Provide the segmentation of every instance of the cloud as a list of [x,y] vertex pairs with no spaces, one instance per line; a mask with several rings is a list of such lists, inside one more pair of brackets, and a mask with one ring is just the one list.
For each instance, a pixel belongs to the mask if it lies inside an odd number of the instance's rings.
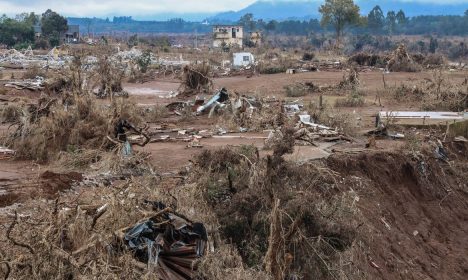
[[0,0],[0,14],[6,13],[10,15],[25,12],[31,12],[42,13],[49,8],[53,10],[68,16],[94,16],[117,15],[128,15],[141,16],[154,14],[171,13],[213,13],[230,10],[239,10],[256,1],[254,0],[219,0],[215,1],[211,0],[132,0],[76,0],[72,1],[68,0]]
[[[14,15],[24,12],[31,12],[42,13],[49,8],[67,16],[95,16],[130,15],[137,17],[141,17],[167,13],[174,14],[194,14],[199,13],[208,14],[232,10],[237,11],[256,1],[254,0],[0,0],[0,14]],[[441,3],[468,3],[468,0],[401,0],[405,1]],[[298,1],[296,0],[265,0],[268,1]],[[304,1],[321,1],[319,0],[301,0]]]

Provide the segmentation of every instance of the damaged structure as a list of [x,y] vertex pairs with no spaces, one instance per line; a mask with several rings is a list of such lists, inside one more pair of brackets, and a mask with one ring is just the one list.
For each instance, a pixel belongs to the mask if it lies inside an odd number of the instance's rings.
[[217,25],[213,27],[213,47],[216,48],[232,47],[236,47],[243,48],[243,27],[238,25]]

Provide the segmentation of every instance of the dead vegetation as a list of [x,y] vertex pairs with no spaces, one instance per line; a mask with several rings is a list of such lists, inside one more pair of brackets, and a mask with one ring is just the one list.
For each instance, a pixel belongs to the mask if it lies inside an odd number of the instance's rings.
[[1,122],[6,123],[10,123],[19,121],[20,117],[22,114],[22,108],[21,104],[8,104],[1,109],[0,118],[1,118]]
[[431,77],[420,83],[411,85],[402,84],[395,88],[390,89],[393,95],[397,101],[416,101],[421,102],[421,110],[438,110],[461,111],[468,108],[468,86],[464,83],[458,84],[451,82],[449,77],[444,74],[442,70],[433,70]]
[[[338,201],[345,201],[338,198],[333,190],[334,174],[326,168],[313,165],[298,165],[282,160],[282,154],[290,151],[295,139],[286,136],[292,133],[285,130],[283,140],[274,149],[273,155],[259,160],[254,148],[241,148],[238,152],[228,149],[212,152],[206,151],[197,159],[198,175],[205,198],[219,219],[222,237],[233,242],[248,267],[262,267],[274,279],[309,276],[326,277],[336,275],[332,263],[351,245],[354,239],[353,226],[342,211],[351,205],[331,206]],[[325,220],[323,215],[330,215],[345,223],[330,223]]]
[[99,86],[98,91],[96,94],[98,97],[103,98],[108,97],[112,99],[115,96],[128,96],[128,93],[123,90],[122,83],[125,74],[124,70],[117,65],[113,64],[114,63],[107,54],[105,54],[99,57],[97,72],[99,79]]
[[130,103],[114,100],[110,108],[101,108],[88,96],[74,97],[73,104],[65,104],[60,102],[56,99],[46,97],[40,100],[38,104],[31,104],[22,108],[20,115],[16,117],[17,121],[11,126],[12,131],[4,140],[4,144],[17,150],[17,157],[42,161],[46,161],[52,158],[60,151],[65,151],[83,148],[106,149],[113,145],[107,141],[106,137],[112,130],[116,118],[121,117],[139,121],[138,117],[135,113],[135,109]]
[[[343,279],[411,278],[415,275],[434,275],[439,278],[446,276],[440,270],[445,261],[437,254],[431,255],[449,242],[455,246],[444,251],[444,257],[459,263],[466,249],[463,239],[466,232],[459,225],[466,211],[464,180],[468,174],[463,162],[466,158],[466,145],[458,143],[447,154],[458,161],[447,163],[434,159],[434,149],[424,144],[419,133],[412,133],[402,151],[380,151],[374,146],[366,152],[337,151],[327,159],[299,163],[283,159],[300,143],[315,144],[311,136],[330,133],[335,141],[348,140],[359,132],[360,116],[340,107],[358,107],[366,104],[358,69],[352,68],[344,73],[342,81],[331,86],[318,86],[312,83],[297,83],[285,87],[287,97],[301,97],[313,92],[332,92],[342,97],[333,104],[286,104],[281,100],[232,93],[226,99],[220,98],[196,114],[191,102],[174,102],[185,107],[180,110],[170,110],[165,106],[137,107],[126,99],[116,98],[126,73],[119,65],[110,63],[96,68],[99,92],[111,98],[111,105],[98,105],[90,93],[91,76],[83,76],[83,60],[76,60],[70,72],[56,78],[46,87],[49,96],[43,96],[38,103],[6,106],[1,114],[4,121],[14,123],[4,144],[16,150],[19,158],[55,163],[65,169],[92,171],[93,175],[85,175],[68,191],[51,187],[55,200],[38,199],[26,201],[25,205],[8,217],[5,228],[0,230],[6,236],[0,252],[0,276],[14,279],[178,279],[175,275],[167,274],[167,249],[184,245],[175,241],[176,231],[172,219],[193,225],[203,222],[208,237],[191,249],[203,247],[198,255],[183,260],[183,268],[171,266],[182,273],[184,279]],[[175,122],[192,123],[203,114],[218,117],[216,129],[245,132],[271,129],[282,136],[279,141],[271,141],[271,151],[260,151],[254,146],[239,145],[201,151],[182,171],[159,174],[148,161],[148,153],[137,153],[122,160],[122,145],[108,140],[116,120],[127,119],[139,127],[145,122],[159,122],[174,114]],[[422,102],[424,108],[463,110],[467,107],[467,84],[454,84],[439,70],[422,84],[386,87],[385,91],[401,102]],[[188,95],[210,92],[212,85],[210,66],[203,64],[184,67],[182,91]],[[151,233],[148,243],[138,248],[132,247],[126,236],[136,224],[153,222],[164,237]],[[404,69],[423,60],[399,51],[392,63],[394,69]],[[377,66],[382,58],[362,55],[352,59],[359,64]],[[463,271],[458,267],[444,268],[453,278],[462,279]],[[288,116],[287,105],[299,108]],[[176,129],[170,133],[186,134],[188,130]],[[163,251],[151,251],[153,241]],[[305,113],[310,114],[307,122],[298,117]]]
[[210,77],[211,73],[211,69],[208,63],[203,63],[197,64],[193,66],[186,66],[183,68],[182,81],[182,93],[190,95],[198,93],[205,92],[205,93],[210,91],[212,87],[212,81]]
[[376,54],[363,52],[357,53],[348,58],[348,63],[352,65],[357,65],[363,67],[370,67],[385,68],[392,72],[418,72],[425,68],[442,68],[446,63],[446,58],[441,54],[430,54],[424,55],[420,53],[415,53],[409,54],[404,44],[400,44],[392,53],[388,54],[384,53],[380,54]]
[[408,53],[404,44],[400,44],[394,52],[393,52],[388,60],[387,64],[387,68],[389,71],[396,72],[416,72],[421,71],[421,67],[416,63],[413,60],[413,59]]
[[308,94],[308,88],[301,84],[292,84],[294,85],[289,85],[284,87],[286,94],[287,97],[302,97]]
[[365,99],[362,92],[358,90],[354,90],[345,98],[337,99],[335,103],[335,107],[360,107],[364,106],[365,100]]
[[368,66],[381,67],[385,67],[386,65],[386,58],[376,54],[370,54],[361,52],[351,56],[348,60],[348,62],[352,64],[356,64],[360,66]]
[[342,80],[337,86],[338,89],[354,89],[358,88],[360,84],[359,75],[358,69],[354,68],[351,68],[343,74],[343,78]]
[[[109,185],[108,181],[97,178],[91,181],[79,192],[66,192],[55,200],[32,200],[27,203],[35,212],[24,211],[10,217],[5,233],[7,241],[0,251],[2,264],[0,271],[4,276],[18,279],[41,278],[53,279],[78,278],[170,279],[140,260],[120,234],[136,223],[161,212],[152,207],[159,205],[188,220],[201,221],[206,225],[208,238],[207,256],[197,261],[191,270],[195,278],[210,279],[275,279],[296,278],[333,279],[359,279],[378,276],[385,260],[405,272],[410,267],[420,271],[421,267],[390,259],[383,249],[391,245],[390,229],[404,235],[415,226],[410,221],[403,222],[404,228],[399,230],[391,213],[400,213],[403,209],[395,208],[388,196],[400,199],[405,196],[413,198],[423,195],[440,199],[447,195],[447,186],[459,186],[454,180],[462,175],[451,176],[452,168],[440,166],[429,156],[431,151],[424,151],[412,160],[407,154],[382,152],[366,155],[345,155],[335,156],[326,161],[301,164],[285,161],[281,156],[292,149],[293,137],[285,137],[285,141],[275,148],[273,155],[261,159],[255,147],[245,146],[203,152],[194,161],[194,170],[184,182],[174,185],[173,179],[155,177],[148,168],[141,176]],[[410,220],[416,218],[419,211],[428,211],[431,201],[424,201],[419,204],[410,200],[405,205],[414,211],[407,212]],[[369,213],[375,211],[377,202],[383,211],[374,216]],[[420,245],[421,250],[433,250],[431,246]],[[390,268],[389,278],[399,274]],[[463,207],[464,202],[457,200],[456,207]],[[292,131],[285,129],[283,134],[292,136]],[[433,260],[422,258],[422,262],[429,264]],[[418,238],[406,241],[419,244]],[[460,191],[451,187],[449,193]],[[404,185],[394,190],[398,183]],[[444,242],[439,237],[434,242]],[[426,173],[430,168],[435,174]],[[453,224],[446,229],[454,230]]]

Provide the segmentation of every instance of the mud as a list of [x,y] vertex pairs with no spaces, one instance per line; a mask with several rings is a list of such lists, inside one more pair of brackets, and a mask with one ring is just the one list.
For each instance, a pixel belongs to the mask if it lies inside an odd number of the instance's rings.
[[[8,178],[2,178],[0,181],[0,207],[5,207],[16,203],[20,203],[30,199],[44,198],[53,199],[57,197],[59,193],[67,190],[71,188],[73,184],[82,181],[83,177],[81,173],[74,172],[64,173],[57,173],[50,171],[45,171],[37,177],[15,176],[11,176]],[[33,176],[31,173],[29,176]]]
[[[368,250],[368,254],[357,265],[373,279],[465,279],[468,268],[466,253],[468,249],[468,222],[468,195],[466,191],[466,174],[455,174],[450,166],[426,155],[423,160],[411,160],[410,156],[395,152],[374,152],[348,156],[331,156],[326,163],[343,177],[342,188],[353,188],[359,195],[358,207],[365,218],[359,237],[362,246]],[[464,165],[468,158],[464,157]]]

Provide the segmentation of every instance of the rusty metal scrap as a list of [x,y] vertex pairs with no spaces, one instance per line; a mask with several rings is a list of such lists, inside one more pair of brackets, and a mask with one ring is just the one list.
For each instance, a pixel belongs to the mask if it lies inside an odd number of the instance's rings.
[[149,270],[156,272],[160,279],[164,280],[175,279],[193,279],[195,275],[196,265],[196,261],[204,255],[207,238],[207,233],[203,223],[194,223],[179,215],[163,204],[158,202],[148,202],[153,204],[153,208],[160,211],[158,213],[149,218],[143,220],[125,231],[123,239],[128,248],[133,251],[135,257],[139,262],[146,263]]

